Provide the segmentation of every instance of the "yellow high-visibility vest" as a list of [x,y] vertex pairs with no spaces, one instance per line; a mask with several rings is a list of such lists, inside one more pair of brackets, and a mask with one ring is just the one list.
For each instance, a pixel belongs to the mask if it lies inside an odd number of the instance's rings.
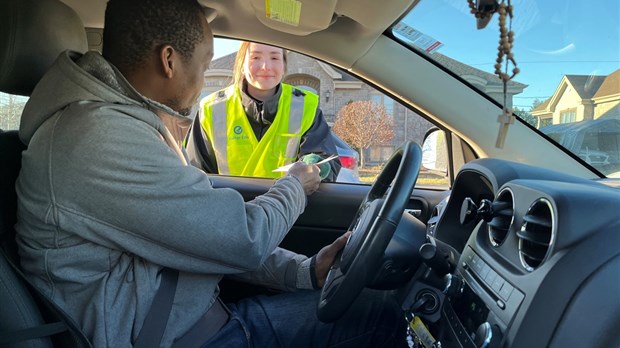
[[239,89],[234,86],[229,87],[208,97],[202,101],[201,108],[203,112],[200,122],[213,147],[216,157],[219,173],[240,176],[267,177],[274,178],[282,176],[284,172],[272,172],[276,168],[293,162],[297,160],[301,137],[311,126],[314,120],[318,106],[318,96],[312,92],[293,93],[294,87],[281,83],[282,92],[278,104],[277,112],[271,125],[260,141],[258,141],[248,120],[243,106]]

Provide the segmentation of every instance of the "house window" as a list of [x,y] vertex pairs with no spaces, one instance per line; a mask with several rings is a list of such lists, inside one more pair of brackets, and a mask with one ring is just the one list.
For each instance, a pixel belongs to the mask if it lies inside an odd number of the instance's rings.
[[394,116],[394,100],[383,94],[377,95],[376,94],[371,96],[371,101],[376,104],[378,105],[382,105],[384,108],[387,114],[392,117]]
[[369,164],[376,164],[386,162],[390,157],[395,150],[393,146],[374,146],[369,149],[368,153],[369,155],[368,160]]
[[390,98],[386,96],[383,96],[383,104],[385,108],[387,113],[391,116],[395,115],[394,114],[394,101]]
[[382,104],[382,96],[380,95],[372,95],[371,97],[371,101],[375,104],[380,105]]
[[571,123],[576,121],[576,110],[574,109],[568,109],[570,110],[565,110],[561,112],[560,117],[560,123]]

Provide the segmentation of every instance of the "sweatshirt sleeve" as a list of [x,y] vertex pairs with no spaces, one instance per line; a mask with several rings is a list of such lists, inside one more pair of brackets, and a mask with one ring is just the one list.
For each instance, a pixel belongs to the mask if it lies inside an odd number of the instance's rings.
[[281,248],[276,248],[258,270],[231,276],[230,278],[261,285],[270,288],[287,291],[293,291],[301,289],[315,289],[316,279],[313,259]]
[[50,150],[52,157],[50,167],[54,214],[50,215],[59,227],[97,244],[137,255],[151,262],[188,272],[218,274],[230,274],[255,271],[267,261],[305,207],[306,197],[299,181],[291,177],[284,177],[275,182],[268,192],[246,203],[240,193],[229,188],[214,189],[204,172],[192,166],[183,165],[177,156],[162,140],[153,126],[133,118],[108,112],[103,120],[97,120],[96,126],[68,117],[60,119],[56,125],[57,134]]
[[[326,158],[332,155],[338,155],[335,143],[328,125],[323,116],[321,108],[318,108],[312,125],[310,128],[302,137],[300,145],[300,158],[304,155],[311,153],[315,153],[319,155],[323,158]],[[331,170],[328,176],[322,181],[327,182],[335,182],[341,167],[340,159],[336,159],[329,162]]]

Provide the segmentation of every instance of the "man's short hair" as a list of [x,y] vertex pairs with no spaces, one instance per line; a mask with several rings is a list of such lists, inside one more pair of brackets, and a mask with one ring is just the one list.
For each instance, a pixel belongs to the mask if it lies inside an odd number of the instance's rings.
[[197,44],[203,40],[204,34],[200,16],[203,12],[196,0],[109,0],[107,4],[103,36],[103,56],[122,71],[126,72],[135,70],[151,54],[158,48],[166,44],[170,45],[179,52],[184,60],[190,59]]

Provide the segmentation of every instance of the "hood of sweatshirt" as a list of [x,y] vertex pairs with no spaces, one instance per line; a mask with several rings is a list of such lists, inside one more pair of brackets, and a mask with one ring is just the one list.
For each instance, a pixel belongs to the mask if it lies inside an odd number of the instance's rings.
[[[118,70],[98,53],[92,51],[83,55],[75,52],[65,51],[59,55],[56,61],[36,86],[24,109],[19,132],[21,141],[27,145],[38,128],[50,117],[70,104],[77,102],[104,102],[123,105],[135,105],[151,111],[157,116],[177,141],[181,141],[196,114],[196,105],[189,116],[182,115],[166,106],[143,96],[137,92]],[[154,120],[144,120],[152,124]]]

